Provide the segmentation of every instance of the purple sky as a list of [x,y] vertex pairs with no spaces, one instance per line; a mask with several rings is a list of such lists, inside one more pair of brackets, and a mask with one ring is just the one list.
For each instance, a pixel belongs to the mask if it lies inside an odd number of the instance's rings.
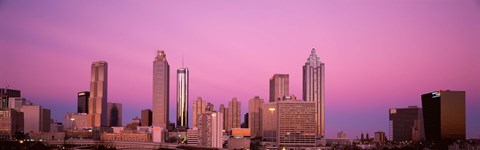
[[268,79],[275,73],[290,73],[290,92],[301,98],[301,86],[302,66],[308,57],[311,48],[315,47],[320,58],[326,65],[326,137],[335,137],[336,133],[343,130],[349,138],[354,138],[362,132],[388,131],[388,108],[421,105],[420,95],[440,89],[463,90],[467,91],[467,138],[480,138],[480,2],[461,0],[417,0],[365,1],[210,1],[171,2],[167,1],[32,1],[0,1],[0,87],[10,86],[15,89],[20,89],[25,98],[52,110],[54,119],[63,120],[64,113],[76,111],[76,92],[89,90],[90,66],[92,61],[103,60],[109,62],[109,78],[108,101],[123,103],[123,124],[140,115],[140,109],[151,108],[152,65],[157,49],[165,50],[171,69],[171,110],[170,120],[174,121],[175,109],[175,72],[181,65],[182,55],[190,72],[190,106],[197,96],[214,103],[216,108],[237,96],[242,103],[242,114],[247,111],[248,100],[257,95],[268,100]]

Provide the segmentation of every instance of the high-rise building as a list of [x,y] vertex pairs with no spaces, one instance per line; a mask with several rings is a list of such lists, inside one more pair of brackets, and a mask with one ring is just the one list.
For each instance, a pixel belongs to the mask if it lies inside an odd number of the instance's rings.
[[50,111],[49,109],[45,109],[40,106],[36,105],[24,105],[26,106],[22,106],[21,111],[24,115],[24,131],[25,133],[34,132],[49,132],[50,130],[50,123],[51,119],[50,115]]
[[193,128],[187,130],[187,144],[190,145],[198,145],[199,135],[198,137],[198,132],[199,132],[197,127],[193,127]]
[[386,139],[385,132],[381,131],[376,131],[378,132],[375,132],[374,138],[374,142],[377,143],[383,144],[386,143]]
[[249,122],[248,119],[249,121],[249,113],[245,113],[244,116],[244,120],[241,125],[241,128],[249,128],[249,124],[248,126]]
[[9,106],[9,98],[12,97],[21,97],[21,91],[19,90],[10,89],[6,88],[0,88],[0,108],[8,108]]
[[90,96],[90,92],[86,91],[82,92],[78,92],[77,97],[78,95],[77,108],[77,113],[88,113],[88,106],[89,108],[88,101]]
[[141,126],[152,126],[152,111],[149,109],[145,109],[141,111]]
[[164,51],[158,51],[155,59],[153,62],[153,98],[152,111],[153,119],[152,126],[160,127],[166,129],[168,125],[169,121],[169,84],[169,65]]
[[192,119],[193,123],[193,127],[197,127],[198,126],[197,121],[197,117],[205,112],[206,108],[206,101],[204,101],[201,97],[197,97],[197,101],[196,99],[193,104],[193,109],[192,113],[193,113]]
[[108,104],[107,117],[107,126],[112,127],[117,127],[122,126],[122,104],[120,103],[106,103]]
[[466,121],[465,98],[465,91],[439,90],[431,93],[427,93],[422,95],[423,118],[424,119],[425,135],[427,141],[452,140],[466,140]]
[[277,115],[278,120],[277,129],[277,140],[279,147],[303,147],[316,146],[316,128],[315,130],[316,122],[316,115],[315,102],[309,102],[300,100],[298,101],[282,101],[276,102],[278,106]]
[[182,129],[187,129],[188,127],[188,109],[189,89],[189,72],[188,68],[184,67],[186,68],[181,68],[177,70],[177,110],[176,127]]
[[278,126],[277,128],[278,123],[277,114],[277,103],[273,102],[274,103],[264,103],[262,107],[262,133],[263,141],[272,142],[276,142],[277,132]]
[[198,145],[202,146],[206,146],[218,148],[222,148],[223,141],[222,134],[223,118],[223,114],[219,112],[213,111],[208,111],[198,116]]
[[108,63],[104,61],[98,61],[92,63],[91,68],[90,94],[88,102],[88,113],[91,117],[90,124],[91,127],[103,127],[107,126],[107,103],[108,71]]
[[224,104],[221,104],[219,107],[219,112],[225,115],[222,116],[224,116],[223,121],[223,130],[227,129],[226,128],[226,124],[225,124],[227,119],[226,118],[227,115],[226,115],[228,107],[227,109]]
[[233,128],[240,128],[241,122],[241,105],[240,100],[239,102],[235,96],[228,104],[227,117],[226,116],[227,121],[225,124],[227,125],[226,130],[227,131],[231,130]]
[[214,104],[213,103],[207,102],[206,106],[205,111],[215,111],[214,106]]
[[9,108],[0,108],[0,141],[7,141],[14,140],[15,133],[18,132],[23,132],[24,130],[24,123],[23,112],[20,112],[16,110]]
[[315,49],[313,48],[310,55],[307,60],[307,61],[303,67],[303,99],[309,102],[315,102],[316,111],[317,115],[316,120],[316,134],[321,137],[325,137],[325,105],[324,101],[325,97],[325,68],[324,63],[321,62],[316,54]]
[[270,102],[273,102],[282,100],[285,96],[289,96],[289,75],[287,74],[274,74],[270,79],[270,86],[269,90],[270,94]]
[[262,107],[264,103],[263,98],[262,100],[259,96],[255,96],[255,97],[249,100],[248,111],[248,126],[250,129],[251,133],[251,137],[253,138],[262,136],[261,131],[262,133],[262,120],[261,115],[262,111]]
[[7,100],[9,101],[8,104],[9,105],[8,108],[11,108],[16,110],[19,111],[23,105],[26,105],[27,101],[26,102],[25,98],[17,97],[11,97]]
[[389,136],[390,140],[399,142],[404,141],[419,141],[424,138],[423,133],[423,127],[422,108],[415,106],[410,106],[407,108],[391,108],[389,111]]

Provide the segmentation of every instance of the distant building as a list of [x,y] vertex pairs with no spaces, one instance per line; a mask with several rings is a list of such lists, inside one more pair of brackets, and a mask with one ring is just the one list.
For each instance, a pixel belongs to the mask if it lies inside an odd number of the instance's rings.
[[208,101],[205,109],[205,111],[215,111],[214,106],[215,105],[209,102]]
[[337,138],[340,139],[346,139],[346,133],[342,131],[341,131],[337,133]]
[[272,142],[276,142],[277,138],[278,121],[277,116],[277,111],[278,113],[277,107],[277,103],[264,103],[262,107],[262,133],[263,141]]
[[198,128],[194,127],[192,128],[187,130],[187,144],[190,145],[198,145],[199,137]]
[[316,146],[316,132],[315,123],[316,119],[315,102],[310,102],[304,101],[298,100],[300,101],[283,101],[277,102],[277,106],[278,110],[277,115],[278,122],[277,127],[277,140],[279,147],[312,147]]
[[18,111],[20,110],[22,106],[26,104],[26,102],[25,98],[17,97],[11,97],[7,100],[9,101],[8,106],[9,104],[8,108],[10,108],[14,109]]
[[241,122],[241,105],[240,100],[239,102],[235,96],[228,104],[227,117],[226,116],[227,121],[225,124],[227,125],[226,130],[227,131],[231,130],[231,128],[240,128]]
[[269,90],[270,94],[269,102],[273,102],[282,100],[284,96],[289,96],[289,75],[287,74],[274,74],[270,79],[270,86]]
[[21,97],[21,91],[19,90],[4,88],[0,88],[0,108],[8,108],[9,106],[9,98],[12,97]]
[[63,127],[65,130],[72,129],[87,129],[91,127],[89,121],[89,115],[85,113],[68,113],[66,114],[65,114],[63,122]]
[[427,93],[422,95],[423,118],[424,119],[425,135],[427,141],[452,140],[466,140],[466,121],[465,98],[465,91],[460,91],[440,90],[431,93]]
[[90,92],[86,91],[82,91],[84,92],[78,92],[77,97],[78,95],[77,106],[77,113],[88,113],[88,105],[89,107],[88,103],[90,95]]
[[50,132],[63,132],[63,124],[60,122],[54,122],[53,119],[50,123]]
[[100,140],[103,141],[121,141],[138,142],[151,142],[152,140],[152,135],[148,133],[137,133],[130,131],[130,132],[112,133],[101,133]]
[[169,80],[169,72],[170,70],[168,62],[166,58],[166,55],[164,51],[158,51],[155,59],[153,62],[153,91],[152,112],[153,118],[152,126],[159,127],[163,129],[167,128],[169,121],[169,85],[170,87]]
[[248,126],[251,131],[251,137],[254,138],[258,137],[262,137],[262,120],[261,115],[262,111],[262,107],[264,103],[263,98],[262,100],[259,96],[255,96],[255,97],[249,100],[248,115],[249,113],[248,122]]
[[151,126],[152,124],[152,111],[149,109],[145,109],[141,111],[141,126]]
[[[223,114],[224,114],[224,116],[223,121],[224,119],[223,124],[223,130],[226,130],[226,122],[227,118],[226,120],[227,114],[226,116],[228,109],[229,108],[226,108],[224,104],[221,104],[219,107],[219,112]],[[247,125],[248,127],[248,124]]]
[[91,116],[90,125],[92,127],[104,127],[108,125],[107,120],[107,95],[108,89],[107,91],[108,83],[108,63],[104,61],[98,61],[92,63],[91,68],[90,94],[88,102],[88,112]]
[[250,129],[244,128],[232,128],[230,135],[231,135],[229,139],[228,140],[227,148],[232,150],[235,149],[250,149],[250,136],[251,134]]
[[122,104],[120,103],[108,103],[107,116],[107,121],[108,119],[107,126],[113,127],[122,126]]
[[222,148],[223,141],[222,136],[223,116],[224,115],[219,112],[212,111],[208,111],[198,116],[197,120],[198,122],[198,134],[199,140],[198,142],[200,146],[206,146],[218,148]]
[[16,110],[9,108],[0,108],[0,141],[9,141],[14,140],[15,134],[15,132],[23,132],[24,130],[24,116],[23,112],[20,112]]
[[34,132],[49,132],[50,130],[50,122],[51,118],[50,115],[50,111],[49,109],[45,109],[40,106],[36,105],[24,105],[26,106],[22,106],[21,111],[24,115],[24,131],[25,133]]
[[249,113],[245,113],[244,116],[244,120],[241,125],[241,128],[249,128],[249,124],[248,126],[249,120],[248,122],[249,118],[248,115],[249,117]]
[[381,131],[377,131],[376,133],[375,131],[374,140],[375,143],[384,144],[386,143],[386,137],[385,132]]
[[141,126],[140,125],[140,118],[136,117],[134,118],[125,126],[125,130],[137,130],[137,127]]
[[193,114],[192,119],[193,123],[193,127],[198,127],[197,123],[197,119],[198,115],[200,115],[204,113],[206,109],[206,101],[203,100],[202,97],[197,97],[197,101],[196,99],[193,104],[193,108],[192,112]]
[[176,128],[186,130],[188,127],[188,115],[189,91],[189,72],[188,68],[184,67],[183,67],[177,70],[177,109]]
[[313,47],[307,61],[303,67],[303,100],[310,102],[315,102],[316,111],[317,115],[316,122],[316,134],[321,137],[325,137],[325,79],[325,67],[324,63],[320,61],[320,58],[316,54],[315,50]]
[[417,106],[410,106],[407,108],[391,108],[389,111],[389,136],[390,140],[395,141],[419,141],[424,139],[423,128],[423,121],[422,108],[418,108]]

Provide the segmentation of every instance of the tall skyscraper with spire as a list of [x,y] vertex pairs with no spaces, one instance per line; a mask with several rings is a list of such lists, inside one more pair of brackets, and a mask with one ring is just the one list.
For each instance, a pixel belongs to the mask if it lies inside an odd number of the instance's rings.
[[108,68],[108,63],[104,61],[98,61],[92,63],[91,68],[90,94],[88,102],[88,114],[90,115],[89,122],[91,127],[103,127],[107,126],[107,102]]
[[182,129],[187,129],[188,127],[188,109],[189,89],[189,72],[188,68],[182,66],[182,68],[178,69],[177,72],[177,113],[176,124],[177,128]]
[[316,116],[316,134],[321,137],[325,137],[325,102],[324,104],[325,96],[325,68],[324,63],[321,62],[319,58],[316,54],[315,48],[312,48],[311,53],[307,60],[307,61],[303,67],[303,100],[311,102],[315,102]]
[[152,112],[152,126],[156,127],[160,127],[166,129],[168,125],[169,121],[168,122],[169,112],[169,65],[164,51],[157,51],[157,55],[153,63],[153,89]]

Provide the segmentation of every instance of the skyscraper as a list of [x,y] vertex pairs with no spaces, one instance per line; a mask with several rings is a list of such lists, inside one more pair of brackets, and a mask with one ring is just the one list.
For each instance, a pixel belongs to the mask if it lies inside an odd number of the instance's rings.
[[157,55],[153,63],[153,91],[152,112],[153,118],[152,126],[159,127],[166,129],[168,125],[169,121],[168,122],[169,112],[169,65],[167,60],[164,51],[157,51]]
[[279,147],[285,146],[286,147],[301,147],[316,146],[316,128],[315,130],[316,122],[315,123],[316,117],[315,102],[308,102],[298,100],[300,101],[284,101],[276,102],[278,110],[277,117],[278,121],[277,128],[277,140]]
[[278,101],[283,99],[285,96],[289,96],[289,75],[287,74],[274,74],[270,79],[270,86],[269,90],[270,94],[270,98],[269,101],[272,102]]
[[223,130],[227,129],[226,128],[226,123],[225,125],[226,121],[226,117],[227,115],[226,114],[228,109],[226,108],[224,104],[221,104],[219,107],[219,112],[223,114],[224,114],[223,117],[223,124],[222,122],[223,126]]
[[193,127],[198,127],[197,121],[198,121],[197,117],[205,112],[206,108],[206,101],[204,101],[201,97],[197,97],[197,100],[194,101],[193,106],[193,112],[192,110],[193,115],[192,117],[193,123]]
[[90,92],[86,91],[83,92],[78,92],[78,93],[77,97],[78,95],[77,108],[77,113],[88,113],[88,100],[90,96]]
[[122,126],[122,104],[120,103],[106,103],[108,104],[107,115],[107,126],[112,127],[117,127]]
[[427,141],[452,140],[466,140],[466,132],[465,91],[439,90],[431,93],[427,93],[422,95],[423,118],[424,119],[425,135]]
[[227,122],[225,124],[227,125],[226,130],[229,131],[233,128],[240,128],[241,122],[241,105],[240,100],[239,102],[235,96],[228,104],[227,115],[226,120],[227,118]]
[[315,102],[316,112],[316,134],[321,137],[325,136],[325,105],[324,101],[325,97],[325,70],[324,63],[321,62],[316,54],[315,49],[313,48],[310,55],[307,60],[307,61],[303,67],[303,99],[310,102]]
[[107,62],[103,61],[92,62],[91,69],[90,94],[88,102],[88,114],[90,114],[91,118],[90,122],[90,126],[95,127],[103,127],[107,126],[107,98],[108,76],[108,66]]
[[422,109],[415,106],[410,106],[407,108],[391,108],[389,111],[389,135],[390,140],[395,141],[418,141],[424,139],[423,132],[423,126]]
[[141,111],[141,126],[151,126],[152,124],[152,111],[149,109],[145,109]]
[[253,97],[255,98],[250,99],[248,107],[248,126],[250,129],[251,133],[251,137],[253,138],[257,137],[261,137],[262,127],[262,118],[261,120],[262,107],[264,103],[263,99],[262,99],[258,96]]
[[206,146],[218,148],[222,148],[223,138],[222,139],[223,114],[219,112],[213,111],[208,111],[198,116],[198,145],[202,146]]
[[188,109],[189,89],[189,72],[188,68],[184,67],[186,68],[181,68],[177,70],[177,117],[176,124],[177,128],[186,129],[188,128]]
[[262,107],[262,133],[263,141],[274,142],[276,142],[278,121],[277,116],[277,103],[275,102],[271,102],[273,103],[264,103]]

